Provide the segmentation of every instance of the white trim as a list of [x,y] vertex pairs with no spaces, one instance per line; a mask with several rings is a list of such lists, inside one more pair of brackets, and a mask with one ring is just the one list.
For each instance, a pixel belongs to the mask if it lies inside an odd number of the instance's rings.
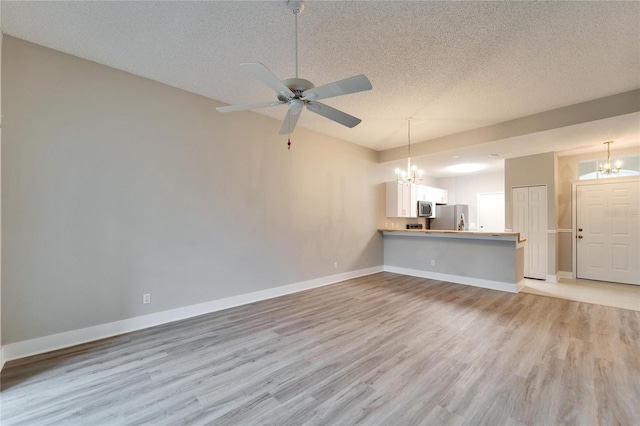
[[571,233],[574,231],[571,229],[557,229],[557,232],[560,233]]
[[575,228],[577,228],[576,222],[577,218],[577,205],[576,207],[577,199],[577,185],[575,180],[572,184],[571,201],[571,222],[574,229],[572,229],[572,269],[577,276],[577,245]]
[[555,229],[548,229],[547,232],[547,234],[556,234],[557,230]]
[[557,275],[548,275],[547,274],[545,282],[557,283],[558,281]]
[[565,271],[558,271],[557,273],[558,279],[563,279],[561,278],[570,279],[575,279],[575,276],[573,272]]
[[478,278],[461,276],[434,272],[414,269],[384,265],[384,271],[405,275],[450,282],[484,288],[509,292],[513,293],[517,293],[521,287],[520,284],[495,281],[482,279]]
[[85,328],[8,344],[2,347],[3,362],[43,353],[113,336],[201,315],[255,302],[332,284],[350,279],[382,272],[384,269],[382,265],[370,268],[364,269],[323,277],[268,289],[174,309]]
[[4,347],[1,347],[0,345],[0,372],[1,372],[5,364],[4,351]]

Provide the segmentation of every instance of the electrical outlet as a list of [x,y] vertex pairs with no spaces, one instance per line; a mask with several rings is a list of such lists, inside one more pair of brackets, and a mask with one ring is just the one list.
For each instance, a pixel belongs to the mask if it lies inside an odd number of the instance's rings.
[[333,263],[333,268],[336,269],[338,268],[338,263],[337,261]]
[[143,293],[143,298],[142,303],[145,304],[149,304],[151,300],[151,296],[150,293],[145,293],[144,295]]
[[431,262],[431,266],[435,266],[436,263],[434,259],[432,259]]

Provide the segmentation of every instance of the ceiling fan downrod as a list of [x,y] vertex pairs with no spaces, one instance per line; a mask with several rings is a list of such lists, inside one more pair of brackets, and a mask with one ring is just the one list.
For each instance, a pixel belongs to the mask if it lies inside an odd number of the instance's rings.
[[305,7],[304,0],[287,0],[287,6],[290,11],[294,14],[295,18],[295,78],[298,78],[298,15],[302,13]]

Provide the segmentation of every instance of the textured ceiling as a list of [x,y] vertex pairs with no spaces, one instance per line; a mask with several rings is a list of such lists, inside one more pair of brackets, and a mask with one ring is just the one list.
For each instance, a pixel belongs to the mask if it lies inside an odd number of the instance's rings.
[[[640,2],[510,2],[308,1],[299,21],[299,76],[319,85],[364,72],[374,85],[371,91],[326,100],[327,104],[363,119],[362,124],[350,130],[305,110],[299,125],[379,151],[407,144],[406,117],[413,117],[411,141],[418,142],[640,88]],[[0,21],[4,33],[232,104],[272,100],[275,94],[238,67],[241,62],[262,62],[282,79],[294,76],[294,18],[283,1],[133,2],[17,2],[3,0]],[[279,107],[255,111],[282,120],[286,109]]]

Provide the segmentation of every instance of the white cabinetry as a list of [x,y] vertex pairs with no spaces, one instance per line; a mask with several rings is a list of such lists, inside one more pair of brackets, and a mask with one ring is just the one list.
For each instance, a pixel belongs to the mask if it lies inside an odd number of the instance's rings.
[[400,184],[396,182],[387,182],[386,187],[386,217],[416,217],[417,215],[416,203],[412,202],[415,198],[415,192],[414,185],[410,185]]
[[444,189],[436,188],[432,187],[428,187],[424,186],[424,192],[426,193],[426,197],[425,201],[433,201],[437,204],[447,204],[448,200],[448,191]]
[[432,201],[429,199],[429,195],[428,191],[429,187],[419,185],[415,185],[414,191],[415,195],[416,202],[419,201]]
[[438,204],[446,204],[448,196],[447,190],[426,186],[410,184],[411,185],[399,184],[396,182],[387,182],[386,187],[386,217],[418,217],[417,206],[417,201],[432,201]]

